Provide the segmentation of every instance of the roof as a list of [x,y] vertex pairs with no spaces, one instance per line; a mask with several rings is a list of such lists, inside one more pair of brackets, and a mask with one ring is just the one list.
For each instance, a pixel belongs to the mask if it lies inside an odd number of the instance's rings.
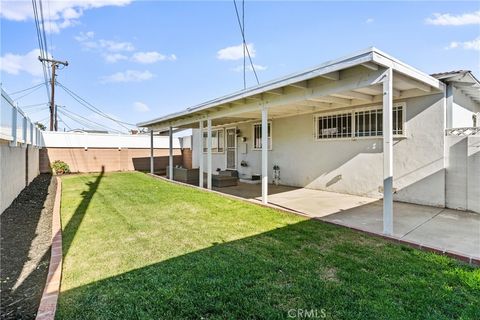
[[277,89],[303,81],[355,66],[360,65],[371,64],[374,66],[391,67],[395,71],[438,89],[443,89],[443,84],[438,80],[398,60],[374,47],[369,48],[334,60],[329,61],[303,71],[295,73],[227,95],[190,107],[182,111],[174,113],[137,124],[140,127],[147,127],[173,120],[201,111],[212,109],[221,105]]
[[480,103],[480,82],[473,74],[470,70],[460,70],[456,71],[452,71],[440,73],[432,74],[432,76],[448,84],[452,85],[465,94],[469,98],[477,103]]

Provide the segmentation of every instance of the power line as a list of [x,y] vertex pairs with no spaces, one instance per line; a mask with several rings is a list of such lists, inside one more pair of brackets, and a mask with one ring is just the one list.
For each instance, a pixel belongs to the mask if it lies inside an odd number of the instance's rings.
[[58,117],[63,124],[71,131],[72,129],[63,119],[59,114]]
[[237,19],[241,33],[244,47],[248,55],[248,56],[252,70],[254,73],[257,83],[257,84],[261,84],[259,82],[258,76],[253,63],[250,52],[249,51],[248,46],[247,46],[245,37],[244,28],[242,25],[236,2],[236,0],[233,0],[234,5],[236,13]]
[[37,86],[36,88],[19,97],[13,99],[16,101],[17,101],[33,93],[34,92],[36,92],[40,87],[41,89],[41,86]]
[[40,106],[47,105],[48,105],[48,102],[44,102],[44,103],[33,104],[29,105],[21,106],[22,109],[26,109]]
[[125,126],[126,125],[136,127],[136,125],[116,119],[110,116],[81,97],[70,89],[66,87],[62,84],[58,82],[57,82],[60,87],[68,94],[78,102],[82,105],[87,108],[93,112],[114,122],[128,130],[130,130],[131,129]]
[[95,124],[103,128],[106,128],[119,133],[122,133],[122,131],[106,126],[105,125],[94,121],[90,119],[84,117],[70,110],[64,109],[63,108],[62,112],[67,112],[73,115],[81,118],[85,120]]
[[[48,56],[45,56],[45,50],[44,45],[41,34],[42,34],[38,15],[38,10],[36,0],[32,0],[32,4],[34,16],[37,39],[39,47],[40,52],[40,56],[45,59]],[[50,100],[49,92],[48,87],[49,76],[48,76],[46,64],[42,61],[42,68],[45,82],[45,86],[48,99]]]
[[41,86],[45,84],[44,82],[40,83],[39,83],[31,87],[21,90],[14,92],[9,94],[10,96],[15,95],[19,93],[21,93],[35,88],[39,86]]

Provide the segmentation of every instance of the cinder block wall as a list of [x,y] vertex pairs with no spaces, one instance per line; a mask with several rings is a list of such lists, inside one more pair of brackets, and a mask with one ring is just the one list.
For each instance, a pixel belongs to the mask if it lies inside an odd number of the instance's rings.
[[[134,171],[132,170],[146,171],[150,171],[150,149],[146,148],[132,149],[124,148],[120,149],[116,148],[52,148],[43,148],[40,152],[40,172],[51,172],[50,163],[56,160],[61,160],[68,164],[72,172],[97,172],[101,171],[103,167],[106,172],[117,171]],[[155,171],[164,171],[168,163],[168,149],[154,149],[154,165]],[[180,149],[174,149],[174,165],[182,165],[182,157]]]
[[12,202],[18,195],[39,173],[39,149],[30,145],[26,147],[19,146],[15,147],[10,147],[8,141],[0,139],[0,213],[10,206]]

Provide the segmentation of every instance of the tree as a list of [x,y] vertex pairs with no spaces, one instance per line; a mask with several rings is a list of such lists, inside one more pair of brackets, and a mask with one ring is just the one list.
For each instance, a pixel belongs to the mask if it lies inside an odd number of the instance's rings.
[[41,131],[45,131],[46,130],[46,126],[43,124],[39,122],[35,122],[35,124]]

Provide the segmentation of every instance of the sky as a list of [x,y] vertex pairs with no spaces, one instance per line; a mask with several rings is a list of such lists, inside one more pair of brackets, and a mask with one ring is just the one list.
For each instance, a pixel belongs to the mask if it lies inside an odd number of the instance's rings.
[[[58,82],[112,118],[133,124],[172,113],[217,97],[243,89],[243,59],[242,40],[233,1],[192,2],[176,1],[86,0],[56,1],[42,0],[49,54],[59,60],[67,60],[69,65],[56,73]],[[245,3],[245,32],[246,40],[260,82],[264,82],[298,71],[374,46],[426,73],[432,73],[463,69],[471,70],[480,78],[480,1],[402,2],[380,1],[365,2],[321,1],[302,2],[268,1],[246,1]],[[1,30],[0,67],[2,88],[9,94],[44,82],[41,64],[38,60],[39,51],[31,0],[6,1],[1,0],[0,20]],[[91,128],[102,126],[109,129],[124,130],[118,123],[97,114],[78,103],[62,87],[56,86],[55,101],[61,111],[60,129],[87,128],[85,121],[76,114],[96,123],[88,123]],[[44,86],[11,96],[32,120],[47,123],[47,91]],[[247,87],[257,85],[253,72],[247,68]],[[241,1],[237,0],[238,6],[241,14]]]

